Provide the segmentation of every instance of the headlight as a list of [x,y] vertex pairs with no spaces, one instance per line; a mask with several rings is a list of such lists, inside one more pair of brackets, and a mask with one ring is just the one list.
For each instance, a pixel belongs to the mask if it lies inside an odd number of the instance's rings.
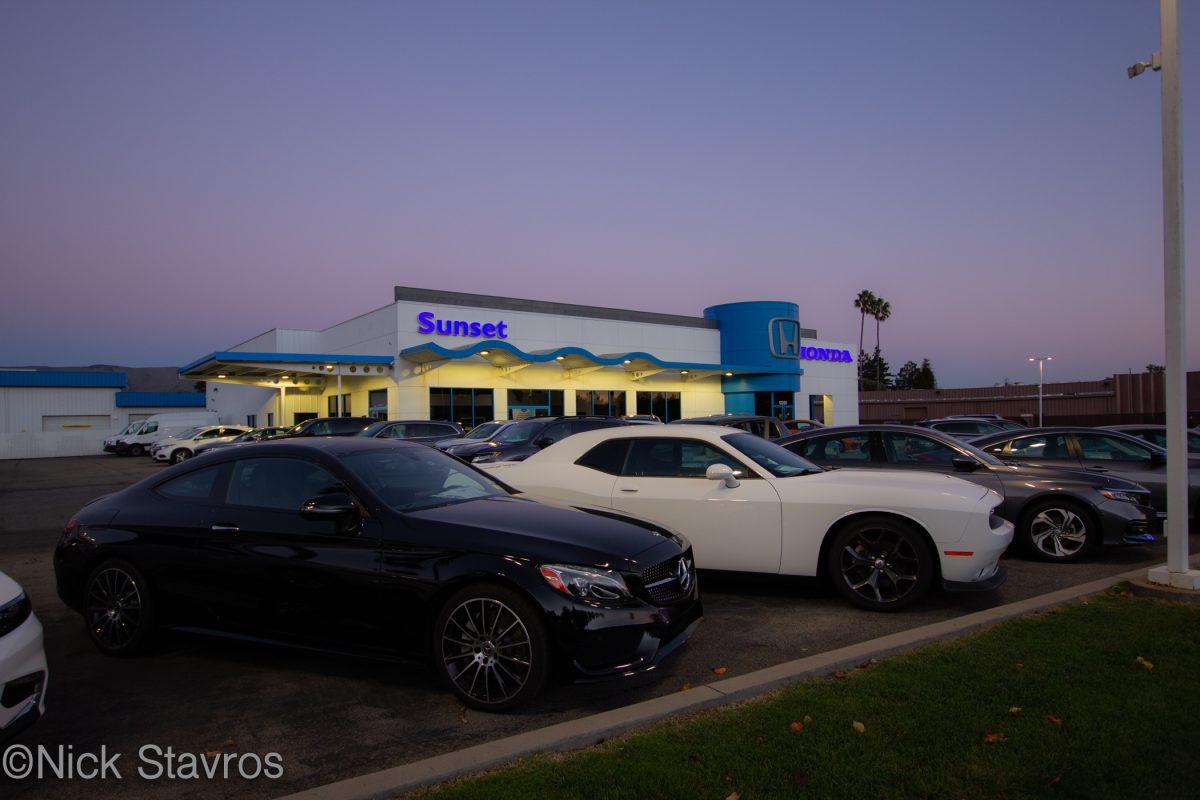
[[1140,493],[1106,489],[1097,490],[1099,494],[1109,500],[1120,501],[1142,504],[1147,504],[1147,495]]
[[32,610],[31,604],[27,596],[23,593],[16,598],[3,605],[0,605],[0,636],[4,636],[17,628],[29,617]]
[[491,462],[497,460],[502,455],[502,451],[496,450],[476,455],[471,458],[471,463]]
[[631,595],[622,577],[614,571],[580,566],[554,565],[540,566],[540,573],[549,585],[563,593],[582,600],[608,602],[629,599]]

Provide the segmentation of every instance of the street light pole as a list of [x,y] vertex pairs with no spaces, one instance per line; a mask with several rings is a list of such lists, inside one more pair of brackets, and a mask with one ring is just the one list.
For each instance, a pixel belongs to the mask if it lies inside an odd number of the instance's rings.
[[1178,0],[1160,0],[1160,52],[1154,55],[1149,64],[1142,62],[1129,68],[1128,73],[1131,78],[1149,68],[1161,71],[1161,97],[1163,180],[1165,367],[1167,475],[1167,516],[1166,527],[1168,564],[1152,568],[1147,576],[1151,582],[1189,589],[1200,589],[1200,570],[1188,569],[1188,464],[1186,430],[1186,320],[1184,254],[1184,235],[1181,223],[1183,208],[1183,182],[1181,136],[1181,100],[1179,58]]
[[1054,360],[1052,356],[1039,356],[1035,357],[1030,357],[1029,362],[1038,362],[1039,373],[1038,396],[1038,426],[1043,427],[1043,397],[1044,375],[1044,368],[1045,362]]

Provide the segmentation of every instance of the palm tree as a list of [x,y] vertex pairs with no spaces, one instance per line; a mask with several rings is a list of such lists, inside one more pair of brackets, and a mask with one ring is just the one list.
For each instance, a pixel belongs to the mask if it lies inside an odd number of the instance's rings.
[[[876,321],[877,332],[876,353],[880,352],[880,327],[881,323],[889,318],[891,312],[890,303],[882,298],[877,298],[872,313]],[[876,365],[876,386],[882,389],[880,370],[881,360],[877,360]]]
[[860,311],[860,336],[858,356],[856,360],[858,364],[858,376],[859,390],[862,391],[862,371],[861,367],[865,332],[865,318],[868,314],[872,314],[877,300],[876,296],[869,290],[863,289],[853,301],[854,307]]

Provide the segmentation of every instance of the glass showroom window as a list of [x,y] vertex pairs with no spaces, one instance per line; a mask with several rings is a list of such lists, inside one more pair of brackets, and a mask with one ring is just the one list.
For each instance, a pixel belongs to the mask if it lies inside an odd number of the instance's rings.
[[792,419],[796,417],[794,393],[779,391],[761,391],[755,393],[755,414],[762,416],[774,416],[780,419]]
[[[338,417],[337,399],[338,395],[334,394],[328,397],[328,417]],[[342,408],[342,412],[341,416],[352,417],[350,400],[351,396],[349,393],[341,395],[343,401]]]
[[626,399],[624,391],[614,390],[576,390],[576,415],[622,416],[626,415]]
[[467,429],[494,419],[493,389],[488,388],[440,388],[430,388],[430,420],[455,422]]
[[251,428],[257,428],[256,421],[256,414],[251,414],[246,416],[246,425]]
[[681,418],[681,401],[679,392],[637,392],[637,414],[642,415],[653,414],[665,423]]
[[385,389],[370,390],[368,394],[368,416],[378,420],[387,420],[388,404],[387,389]]
[[531,417],[554,416],[562,416],[564,406],[564,390],[524,389],[509,389],[507,395],[509,414],[509,419],[523,419]]

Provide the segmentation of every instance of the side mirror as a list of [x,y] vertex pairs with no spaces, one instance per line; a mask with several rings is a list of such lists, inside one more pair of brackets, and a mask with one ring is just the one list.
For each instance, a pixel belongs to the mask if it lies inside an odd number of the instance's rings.
[[980,464],[973,459],[961,457],[955,457],[952,462],[955,471],[962,472],[974,472],[980,468]]
[[547,437],[544,437],[537,440],[535,444],[538,448],[543,449],[555,443],[554,440]]
[[311,520],[321,520],[344,521],[349,528],[350,523],[357,520],[359,514],[358,507],[347,492],[330,492],[307,500],[301,506],[300,513],[303,518]]
[[719,480],[724,482],[725,487],[730,488],[735,488],[740,486],[740,481],[736,476],[732,468],[725,464],[716,463],[708,466],[705,477],[710,480]]
[[1152,451],[1150,455],[1150,464],[1153,466],[1161,466],[1166,464],[1167,459],[1164,453]]

